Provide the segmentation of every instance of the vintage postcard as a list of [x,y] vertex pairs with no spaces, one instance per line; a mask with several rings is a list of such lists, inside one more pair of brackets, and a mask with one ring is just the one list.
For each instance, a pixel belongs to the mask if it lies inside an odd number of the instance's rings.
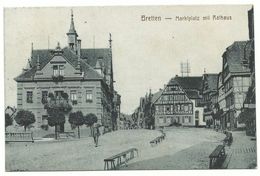
[[254,5],[175,5],[153,6],[48,7],[4,8],[5,109],[5,168],[7,172],[32,171],[90,171],[113,170],[158,170],[255,169],[257,165],[256,129],[255,82],[254,12]]

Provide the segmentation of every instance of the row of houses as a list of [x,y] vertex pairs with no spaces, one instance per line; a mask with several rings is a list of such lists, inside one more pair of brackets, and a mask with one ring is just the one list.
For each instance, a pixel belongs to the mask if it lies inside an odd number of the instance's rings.
[[[98,119],[98,123],[104,126],[108,130],[113,130],[117,129],[117,120],[120,116],[120,112],[121,96],[114,89],[113,62],[112,55],[112,44],[111,33],[109,36],[109,48],[81,48],[81,41],[78,36],[74,23],[73,13],[71,13],[70,26],[69,31],[66,33],[68,42],[66,46],[62,48],[58,42],[56,49],[34,49],[32,45],[31,55],[26,66],[20,75],[15,78],[17,85],[17,110],[29,110],[35,115],[36,121],[33,127],[40,128],[42,124],[46,124],[46,120],[48,116],[46,109],[44,109],[44,105],[49,95],[51,94],[57,99],[62,99],[65,92],[68,96],[69,102],[72,106],[72,112],[80,111],[85,115],[89,113],[92,113],[96,115]],[[67,119],[65,124],[61,127],[61,131],[70,130],[70,126]]]
[[[138,127],[147,127],[151,124],[154,128],[176,124],[180,124],[184,126],[193,126],[198,127],[203,126],[223,129],[234,130],[241,127],[245,127],[253,133],[255,133],[255,75],[254,52],[253,8],[248,13],[249,40],[245,41],[237,41],[228,47],[227,47],[222,56],[222,70],[218,73],[205,73],[201,76],[181,77],[177,75],[169,80],[169,81],[164,87],[154,94],[150,93],[140,99],[140,104],[133,114],[132,117],[137,120]],[[148,124],[146,123],[147,119],[154,122]]]

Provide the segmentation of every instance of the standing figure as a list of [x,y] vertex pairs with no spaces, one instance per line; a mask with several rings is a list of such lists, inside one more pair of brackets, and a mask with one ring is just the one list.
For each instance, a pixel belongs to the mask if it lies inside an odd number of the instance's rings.
[[100,133],[99,129],[100,125],[96,123],[94,123],[93,126],[92,135],[94,139],[95,147],[99,146],[98,145],[98,139],[100,135]]

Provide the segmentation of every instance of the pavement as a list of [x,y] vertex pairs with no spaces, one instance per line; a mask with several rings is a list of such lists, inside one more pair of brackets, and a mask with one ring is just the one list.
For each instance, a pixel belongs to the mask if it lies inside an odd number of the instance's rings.
[[[63,140],[53,140],[31,143],[12,143],[6,144],[5,156],[6,171],[43,171],[72,170],[103,170],[104,164],[104,159],[133,147],[138,149],[139,156],[128,162],[127,167],[119,168],[123,170],[152,170],[163,169],[167,170],[204,169],[208,169],[209,165],[209,159],[208,157],[217,145],[221,144],[225,136],[222,132],[216,132],[211,129],[199,128],[173,128],[164,129],[167,138],[160,143],[152,147],[149,142],[161,134],[159,131],[142,129],[134,130],[120,130],[106,134],[100,137],[98,147],[94,146],[93,138],[87,137],[81,139]],[[226,161],[227,168],[231,169],[242,168],[256,168],[256,141],[252,141],[250,137],[246,136],[244,132],[233,132],[233,144],[229,147],[225,147],[228,154]]]
[[[156,146],[147,148],[146,152],[150,154],[134,161],[134,162],[129,163],[127,167],[121,168],[124,170],[180,170],[203,169],[209,169],[209,157],[210,153],[214,150],[217,145],[221,144],[225,136],[223,133],[216,132],[210,129],[200,128],[170,128],[164,131],[166,134],[166,139],[161,143]],[[143,152],[142,155],[146,155]]]
[[230,147],[226,147],[227,149],[228,156],[230,156],[230,160],[229,160],[227,168],[230,169],[249,169],[256,168],[257,164],[257,155],[256,140],[250,140],[254,137],[247,136],[245,135],[245,131],[234,131],[236,132],[232,132],[233,136],[233,142],[231,146]]

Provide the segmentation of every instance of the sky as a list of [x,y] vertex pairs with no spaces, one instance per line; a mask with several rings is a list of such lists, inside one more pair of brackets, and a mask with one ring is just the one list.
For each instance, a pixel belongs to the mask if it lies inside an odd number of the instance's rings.
[[[112,33],[113,64],[115,84],[115,88],[121,96],[121,112],[131,114],[138,106],[140,97],[151,89],[152,93],[156,92],[166,84],[170,79],[176,75],[181,75],[180,70],[180,63],[188,60],[190,64],[191,70],[190,76],[201,76],[205,69],[207,73],[220,73],[222,64],[222,55],[226,48],[231,45],[234,41],[248,40],[248,29],[247,12],[251,7],[251,5],[227,6],[135,6],[115,7],[111,6],[105,7],[73,7],[75,28],[82,42],[82,48],[107,48],[109,45],[109,33]],[[16,83],[13,79],[21,73],[26,64],[31,52],[31,43],[33,42],[34,49],[53,49],[57,46],[57,42],[60,42],[61,48],[67,46],[67,38],[66,34],[69,29],[71,8],[4,8],[4,42],[5,74],[5,106],[16,106]],[[176,21],[176,16],[199,16],[201,21]],[[141,15],[150,16],[160,16],[162,21],[141,21]],[[213,20],[212,15],[218,15],[231,16],[232,20]],[[211,20],[202,20],[202,17],[210,15]],[[170,21],[164,18],[172,18]]]

